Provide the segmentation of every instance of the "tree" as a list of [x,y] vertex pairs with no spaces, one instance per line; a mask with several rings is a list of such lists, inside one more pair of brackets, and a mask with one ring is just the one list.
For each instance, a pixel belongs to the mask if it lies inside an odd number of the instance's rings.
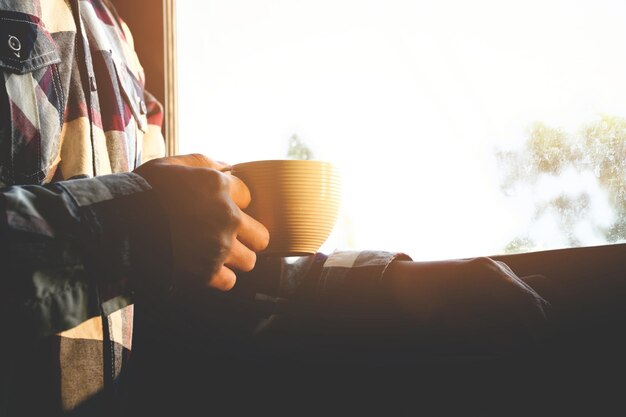
[[599,122],[583,128],[583,143],[585,151],[585,161],[588,169],[592,169],[602,187],[608,191],[610,202],[616,213],[616,219],[611,226],[604,230],[608,242],[615,242],[626,238],[626,119],[613,116],[604,116]]
[[287,157],[290,159],[308,160],[313,159],[313,153],[311,149],[299,138],[297,134],[293,134],[290,138],[289,141],[287,153]]
[[[573,170],[578,173],[589,172],[596,178],[598,186],[607,192],[609,203],[615,214],[614,218],[610,226],[595,225],[596,230],[600,231],[609,243],[626,239],[626,119],[613,116],[602,116],[599,120],[584,126],[573,136],[560,129],[548,126],[543,123],[536,123],[531,127],[529,137],[523,148],[517,151],[497,151],[497,158],[503,173],[500,189],[507,195],[515,193],[516,187],[522,185],[536,187],[540,179],[548,177],[558,178],[567,170]],[[532,221],[537,223],[544,215],[553,214],[558,219],[559,227],[571,246],[578,246],[582,243],[577,235],[575,226],[588,216],[590,205],[590,196],[585,191],[576,196],[561,193],[537,205]],[[517,252],[532,249],[535,244],[531,236],[517,236],[505,248],[506,252]]]

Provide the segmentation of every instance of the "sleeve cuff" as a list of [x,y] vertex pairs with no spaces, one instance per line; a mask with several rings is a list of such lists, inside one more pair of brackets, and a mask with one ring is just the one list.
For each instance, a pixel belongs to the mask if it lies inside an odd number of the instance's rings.
[[133,173],[123,173],[119,174],[114,174],[97,177],[64,181],[57,184],[66,190],[78,207],[86,207],[121,197],[133,195],[151,190],[150,185],[140,175]]
[[75,202],[78,208],[85,253],[85,262],[91,276],[97,281],[101,303],[134,290],[149,288],[167,290],[171,285],[171,254],[169,224],[166,215],[148,182],[136,173],[120,173],[85,179],[65,181],[61,184]]

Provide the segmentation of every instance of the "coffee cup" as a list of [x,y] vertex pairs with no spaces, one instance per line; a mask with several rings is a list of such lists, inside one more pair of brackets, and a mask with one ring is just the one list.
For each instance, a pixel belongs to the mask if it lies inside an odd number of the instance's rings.
[[262,160],[239,163],[232,166],[231,173],[241,179],[249,188],[251,195],[251,203],[244,211],[261,223],[268,229],[270,236],[269,246],[260,253],[284,256],[299,256],[316,253],[332,232],[338,218],[340,203],[340,178],[338,170],[332,163],[314,160],[286,160]]

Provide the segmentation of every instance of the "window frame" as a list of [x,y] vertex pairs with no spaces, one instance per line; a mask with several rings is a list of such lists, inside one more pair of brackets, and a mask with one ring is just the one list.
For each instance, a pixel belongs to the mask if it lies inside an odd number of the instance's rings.
[[179,144],[177,118],[178,114],[177,79],[177,68],[176,27],[176,0],[163,0],[164,32],[164,44],[165,48],[164,59],[164,80],[165,102],[163,103],[165,112],[164,125],[164,131],[166,143],[166,154],[169,156],[178,154]]

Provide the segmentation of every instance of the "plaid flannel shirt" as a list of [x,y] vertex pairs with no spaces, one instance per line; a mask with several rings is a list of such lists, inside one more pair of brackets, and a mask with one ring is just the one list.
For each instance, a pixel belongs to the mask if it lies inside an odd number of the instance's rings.
[[[165,223],[154,203],[149,186],[140,176],[129,172],[142,162],[164,155],[164,140],[161,133],[162,108],[144,88],[144,73],[135,53],[131,31],[106,2],[95,0],[0,0],[0,183],[0,304],[3,327],[0,414],[32,415],[28,409],[45,410],[46,415],[79,409],[92,415],[111,412],[115,388],[104,390],[105,386],[115,387],[132,347],[133,306],[130,302],[133,246],[146,247],[131,236],[136,232],[155,239],[159,224]],[[147,227],[137,232],[137,223]]]
[[[164,155],[164,140],[161,134],[162,108],[144,88],[144,74],[135,52],[130,31],[106,0],[0,0],[0,67],[2,74],[0,89],[0,319],[3,336],[0,342],[0,415],[115,415],[124,413],[124,373],[130,357],[133,333],[133,292],[147,288],[166,288],[171,277],[168,222],[148,184],[131,170],[143,162]],[[386,266],[403,254],[373,252],[339,252],[308,257],[277,274],[280,282],[275,293],[266,295],[260,289],[240,298],[260,307],[253,327],[242,326],[255,334],[290,333],[293,329],[289,323],[312,312],[341,310],[345,300],[376,298]],[[219,305],[223,299],[216,295],[217,315],[206,320],[230,325]],[[234,298],[226,296],[229,306]]]

